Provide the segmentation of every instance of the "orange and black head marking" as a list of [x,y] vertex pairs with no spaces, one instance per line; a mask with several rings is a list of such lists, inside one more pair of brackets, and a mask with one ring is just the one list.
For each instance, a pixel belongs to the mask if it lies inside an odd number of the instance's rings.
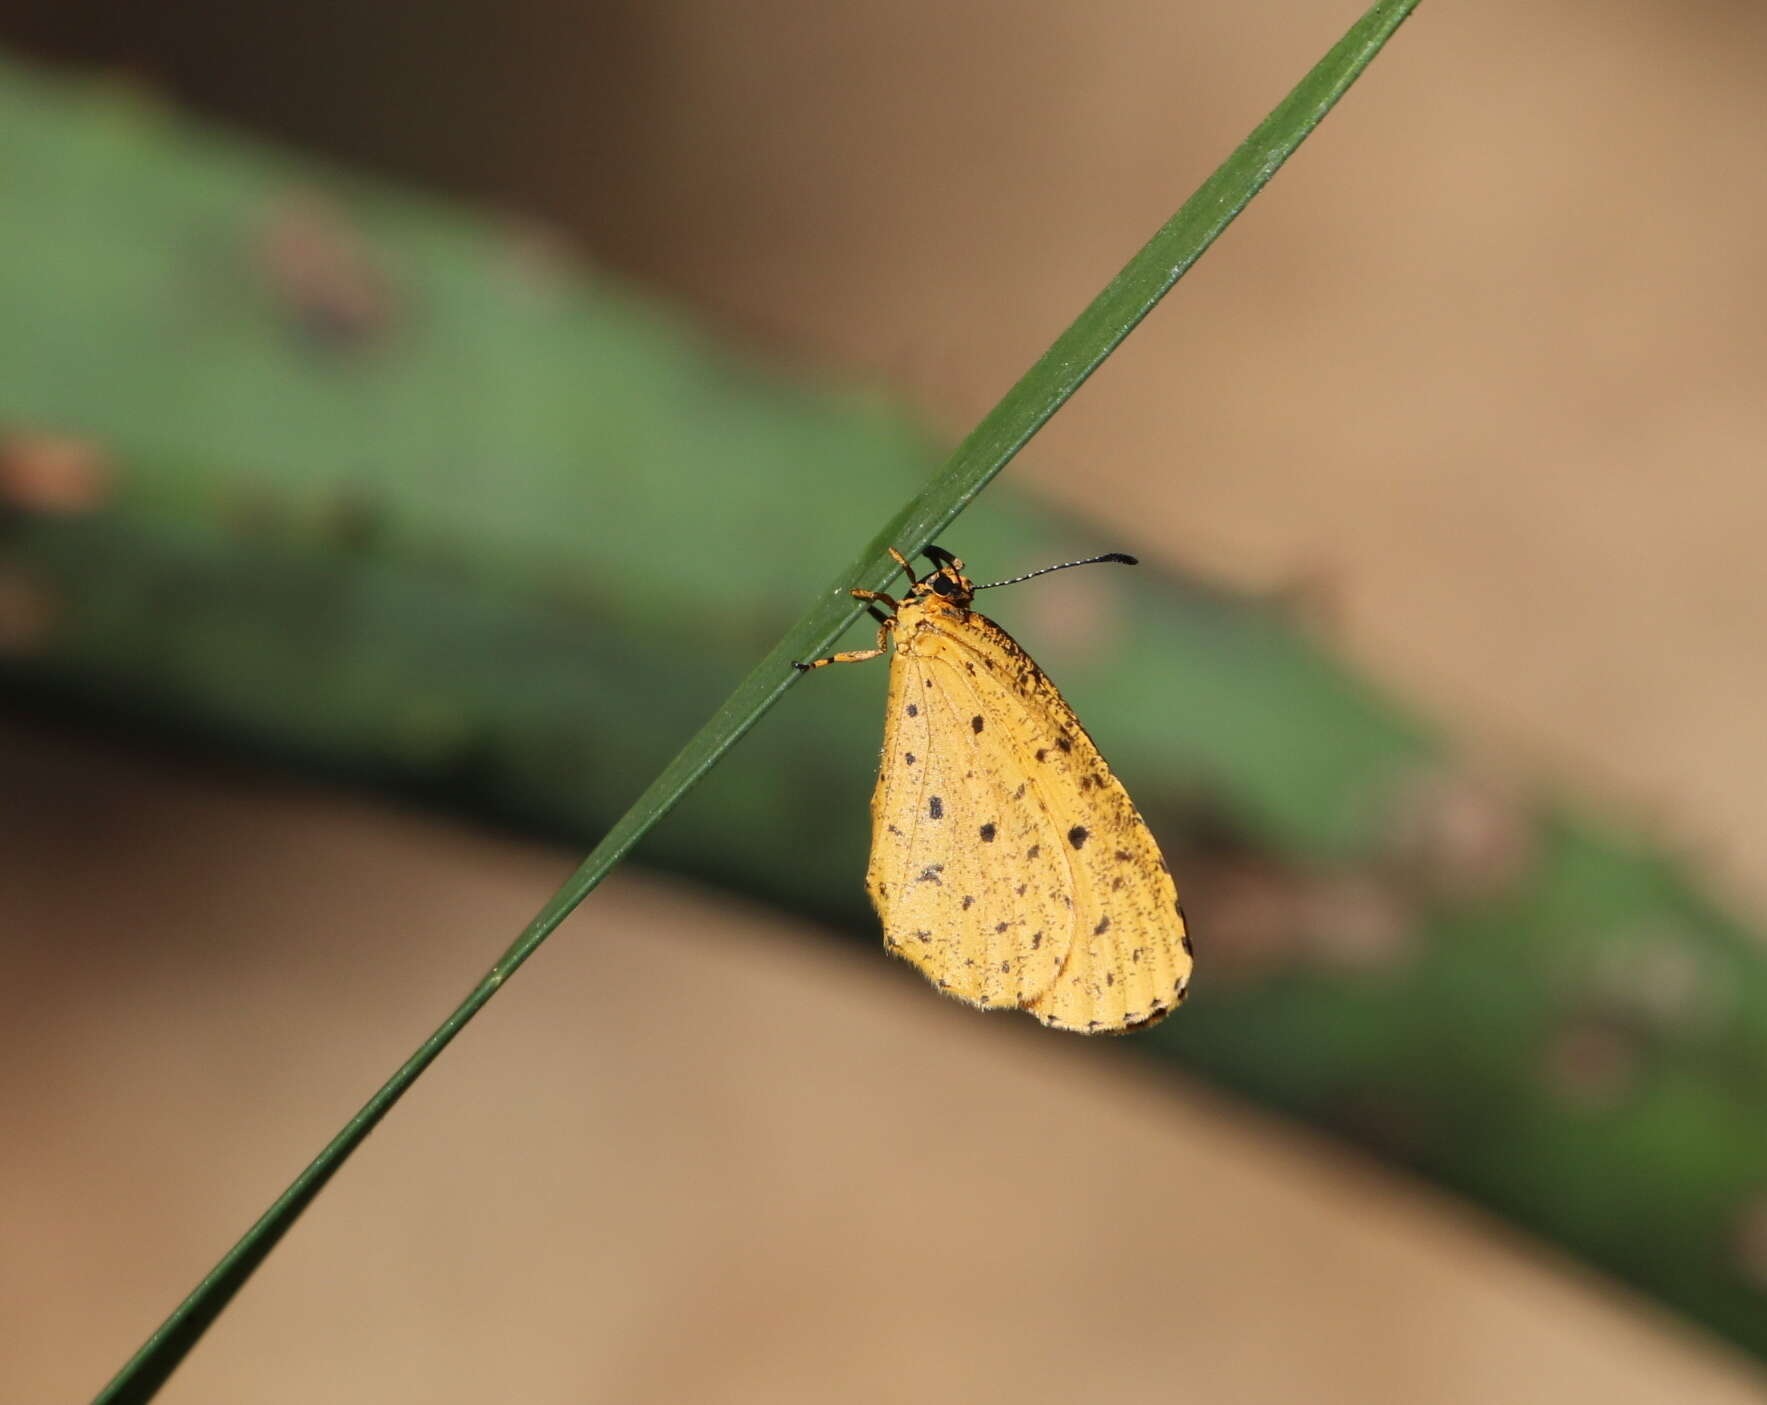
[[910,589],[905,602],[924,602],[935,599],[959,610],[968,608],[978,587],[963,573],[964,561],[942,548],[930,545],[922,552],[934,565],[934,571],[917,581],[907,560],[898,553],[891,551],[910,578]]
[[979,586],[963,574],[964,562],[940,546],[927,546],[923,552],[935,567],[926,577],[917,577],[908,558],[893,546],[888,552],[908,578],[911,588],[901,601],[883,592],[854,587],[848,594],[867,603],[869,614],[879,623],[875,645],[872,649],[847,651],[806,662],[794,662],[792,666],[802,673],[832,664],[870,660],[886,653],[889,636],[897,624],[897,612],[906,607],[949,611],[961,620],[969,618],[973,597],[978,591],[1011,584],[1073,566],[1110,562],[1134,565],[1137,559],[1121,552],[1045,567],[1024,575]]

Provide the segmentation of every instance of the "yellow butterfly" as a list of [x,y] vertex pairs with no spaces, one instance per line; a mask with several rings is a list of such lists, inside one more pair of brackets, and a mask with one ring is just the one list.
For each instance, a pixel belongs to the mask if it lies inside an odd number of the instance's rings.
[[1006,632],[970,606],[975,592],[1073,566],[1136,558],[1114,553],[978,587],[963,572],[963,561],[932,546],[933,573],[917,580],[908,559],[890,549],[911,583],[905,599],[855,589],[879,623],[876,646],[795,665],[800,671],[878,657],[894,642],[881,764],[872,803],[873,843],[866,884],[883,923],[886,948],[917,966],[941,991],[982,1008],[1024,1008],[1048,1026],[1084,1033],[1125,1032],[1155,1024],[1184,1000],[1192,965],[1191,946],[1173,878],[1146,823],[1055,686]]

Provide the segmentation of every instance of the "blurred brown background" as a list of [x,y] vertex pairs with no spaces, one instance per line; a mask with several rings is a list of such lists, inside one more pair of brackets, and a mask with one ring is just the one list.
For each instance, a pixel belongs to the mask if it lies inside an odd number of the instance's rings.
[[[1220,1103],[1143,1086],[1121,1049],[1053,1050],[1042,1032],[943,1006],[905,975],[762,913],[629,876],[597,898],[381,1130],[175,1381],[169,1400],[718,1399],[1063,1399],[1132,1391],[1203,1400],[1753,1399],[1761,1376],[1705,1339],[1380,1170]],[[1348,656],[1503,765],[1562,784],[1681,848],[1748,912],[1767,917],[1767,802],[1758,716],[1767,656],[1749,646],[1763,590],[1761,193],[1753,172],[1766,110],[1767,16],[1743,4],[1429,4],[1249,214],[1013,469],[1125,547],[1259,590],[1298,589]],[[790,364],[903,388],[955,431],[986,408],[1113,270],[1354,17],[1355,7],[1258,0],[1237,7],[759,4],[108,7],[0,3],[0,44],[127,73],[207,112],[363,165],[558,222],[597,259],[638,276]],[[0,738],[0,921],[12,970],[4,1098],[26,1129],[7,1158],[4,1395],[54,1400],[92,1391],[484,966],[572,860],[280,781],[15,725]]]

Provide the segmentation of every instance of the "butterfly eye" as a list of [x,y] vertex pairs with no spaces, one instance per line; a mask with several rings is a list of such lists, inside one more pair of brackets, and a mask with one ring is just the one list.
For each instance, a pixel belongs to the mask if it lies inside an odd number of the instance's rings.
[[951,579],[943,573],[934,577],[931,582],[933,591],[942,596],[947,596],[954,592],[955,586]]

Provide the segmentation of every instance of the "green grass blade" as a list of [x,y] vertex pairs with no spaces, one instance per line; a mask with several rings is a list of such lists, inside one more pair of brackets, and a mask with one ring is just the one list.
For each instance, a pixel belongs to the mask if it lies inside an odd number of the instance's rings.
[[317,1194],[416,1079],[503,984],[628,852],[796,681],[791,661],[820,655],[855,621],[861,608],[845,593],[852,586],[884,587],[896,570],[886,548],[915,552],[933,540],[1005,466],[1131,332],[1283,164],[1371,61],[1420,0],[1379,0],[1136,255],[968,436],[927,487],[902,509],[749,675],[601,841],[449,1017],[385,1083],[143,1345],[97,1398],[103,1403],[148,1401]]

